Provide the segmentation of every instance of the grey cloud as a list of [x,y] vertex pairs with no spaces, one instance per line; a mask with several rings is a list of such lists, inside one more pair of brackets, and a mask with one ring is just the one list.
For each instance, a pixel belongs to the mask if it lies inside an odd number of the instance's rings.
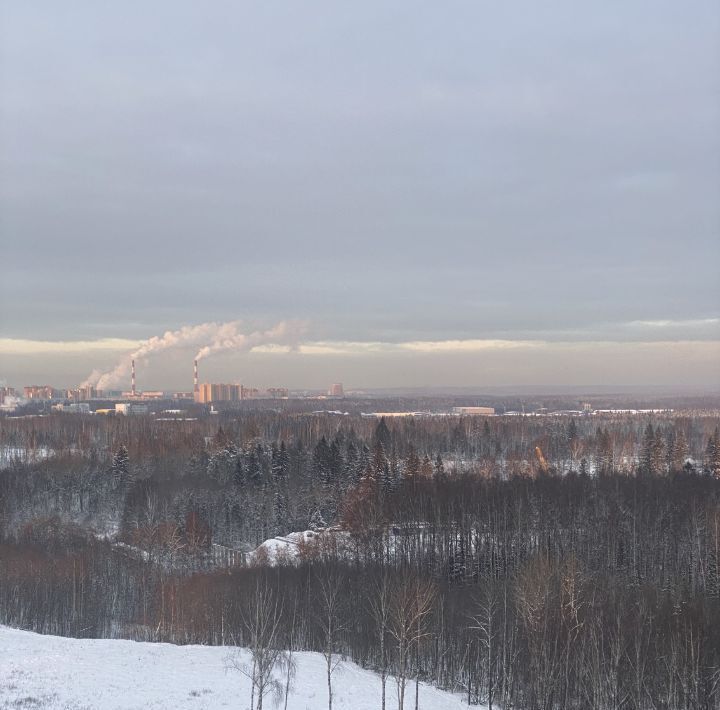
[[[720,9],[708,0],[681,7],[670,1],[576,4],[570,1],[506,6],[459,2],[436,6],[413,3],[312,4],[169,3],[7,3],[3,6],[0,66],[0,227],[3,244],[0,331],[10,337],[143,337],[187,323],[250,317],[269,322],[286,318],[310,319],[325,338],[350,339],[505,337],[655,339],[657,335],[621,325],[640,320],[688,321],[718,317],[720,245],[720,103],[716,83]],[[719,337],[711,326],[692,331],[699,340]]]

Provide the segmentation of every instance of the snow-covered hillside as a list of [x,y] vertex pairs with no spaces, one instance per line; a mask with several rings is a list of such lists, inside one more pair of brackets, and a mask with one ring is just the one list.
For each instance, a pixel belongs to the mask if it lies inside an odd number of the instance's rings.
[[329,528],[319,531],[308,530],[301,532],[292,532],[284,536],[280,536],[269,539],[264,542],[246,556],[246,562],[251,565],[262,565],[295,564],[304,559],[311,560],[323,557],[341,557],[351,555],[352,542],[348,533],[337,528]]
[[[235,650],[226,647],[182,646],[115,640],[80,640],[41,635],[0,626],[0,708],[15,708],[53,710],[177,710],[227,708],[245,710],[250,704],[250,681],[237,671],[226,670],[228,653]],[[333,674],[334,708],[349,710],[375,710],[379,706],[380,684],[378,676],[347,661]],[[322,710],[328,706],[323,656],[313,653],[298,653],[296,679],[288,703],[288,710]],[[423,685],[420,692],[420,707],[424,710],[451,710],[466,707],[460,697]],[[395,710],[394,683],[388,683],[388,710]],[[275,706],[269,697],[264,705],[268,710]],[[247,661],[248,652],[241,652]]]

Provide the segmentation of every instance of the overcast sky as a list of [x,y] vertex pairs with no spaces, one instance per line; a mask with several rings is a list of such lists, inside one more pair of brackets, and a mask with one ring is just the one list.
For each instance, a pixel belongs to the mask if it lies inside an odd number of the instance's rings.
[[[354,386],[487,385],[530,383],[720,385],[720,8],[716,0],[610,0],[586,2],[290,2],[104,2],[6,0],[0,4],[0,377],[18,386],[32,379],[71,386],[95,367],[107,368],[142,339],[188,324],[243,319],[252,327],[270,328],[279,321],[303,321],[302,347],[290,352],[225,353],[208,364],[208,375],[258,384],[321,386],[339,378]],[[187,352],[168,352],[147,361],[148,386],[179,387],[186,383]]]

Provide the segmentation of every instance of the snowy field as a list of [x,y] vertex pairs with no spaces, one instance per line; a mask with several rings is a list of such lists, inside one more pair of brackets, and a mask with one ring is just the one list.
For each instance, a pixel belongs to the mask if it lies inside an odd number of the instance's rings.
[[[0,626],[0,709],[46,710],[192,710],[220,708],[248,709],[250,702],[250,682],[237,671],[226,671],[228,647],[182,646],[115,640],[80,640],[41,635]],[[347,661],[333,674],[334,708],[348,710],[377,710],[380,704],[380,682],[378,676]],[[297,673],[287,706],[288,710],[322,710],[327,707],[324,659],[319,653],[296,653]],[[467,707],[460,697],[423,685],[420,691],[420,709],[425,710],[451,710]],[[388,710],[396,710],[395,685],[391,680],[388,684]],[[414,685],[408,688],[406,707],[414,707]],[[266,710],[276,707],[269,696],[265,702]],[[246,661],[250,654],[242,652]]]

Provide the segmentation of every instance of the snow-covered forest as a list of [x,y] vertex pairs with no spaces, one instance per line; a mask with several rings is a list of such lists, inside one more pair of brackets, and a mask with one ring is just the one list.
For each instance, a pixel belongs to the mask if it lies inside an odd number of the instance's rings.
[[[442,417],[378,422],[361,417],[257,411],[187,422],[158,422],[149,417],[114,419],[60,416],[0,420],[0,447],[19,452],[0,473],[0,623],[55,635],[249,647],[258,666],[281,660],[270,651],[318,652],[325,660],[323,708],[342,681],[334,669],[341,658],[377,672],[377,704],[383,695],[408,708],[415,707],[416,680],[461,694],[466,704],[549,710],[556,708],[714,708],[720,704],[720,450],[716,418],[712,414],[535,418]],[[269,558],[267,539],[306,529],[315,533],[291,537],[294,554]]]

